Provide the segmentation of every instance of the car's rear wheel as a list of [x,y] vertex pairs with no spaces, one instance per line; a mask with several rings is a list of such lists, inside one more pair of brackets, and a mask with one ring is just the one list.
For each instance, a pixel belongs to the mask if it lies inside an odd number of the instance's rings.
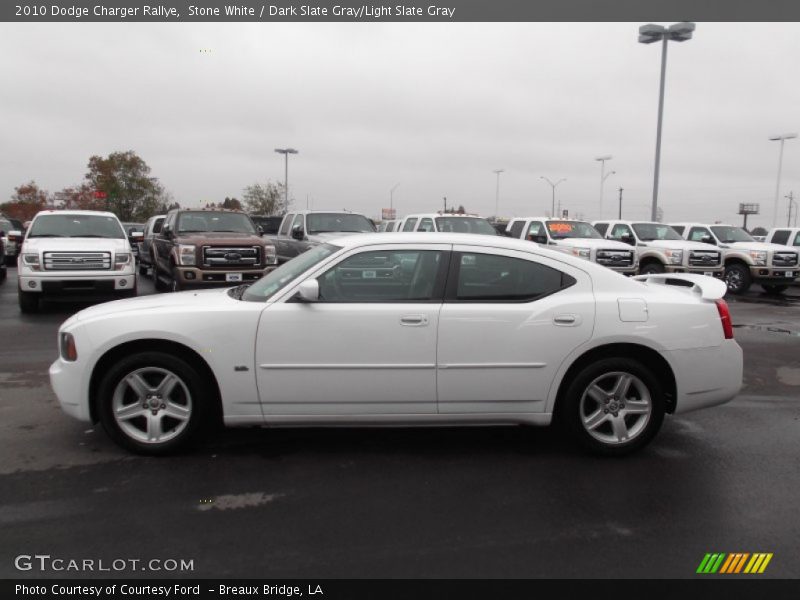
[[27,314],[39,312],[40,300],[40,294],[35,292],[29,292],[18,290],[18,301],[21,312]]
[[7,275],[7,270],[5,266],[1,266],[3,267],[0,267],[0,282],[4,281],[6,279]]
[[770,284],[762,284],[762,288],[764,289],[767,294],[775,294],[775,295],[783,293],[787,288],[788,290],[788,285]]
[[750,287],[752,283],[750,272],[748,267],[740,263],[734,263],[726,266],[724,276],[728,291],[734,294],[740,294],[746,292]]
[[140,261],[138,269],[139,274],[143,276],[146,276],[148,272],[148,266],[144,264]]
[[635,360],[621,357],[604,359],[586,366],[577,375],[567,389],[559,415],[575,440],[591,453],[614,456],[627,454],[643,447],[650,442],[660,429],[665,413],[664,396],[658,381],[649,368]]
[[640,270],[640,274],[644,275],[665,273],[665,267],[659,262],[655,261],[651,261],[642,266]]
[[103,378],[98,388],[97,405],[100,420],[106,432],[118,445],[140,454],[159,455],[173,452],[187,445],[200,429],[202,422],[207,418],[210,401],[206,379],[198,370],[181,358],[161,352],[141,352],[124,358],[111,367]]

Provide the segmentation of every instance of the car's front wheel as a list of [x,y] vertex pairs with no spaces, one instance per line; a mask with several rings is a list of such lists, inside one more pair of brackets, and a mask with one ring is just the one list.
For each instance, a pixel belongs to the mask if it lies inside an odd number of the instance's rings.
[[651,261],[642,266],[640,270],[640,274],[645,275],[665,273],[665,267],[659,262],[655,261]]
[[170,354],[155,352],[142,352],[125,357],[109,368],[98,387],[97,406],[101,422],[108,435],[119,445],[136,453],[154,455],[166,454],[186,446],[200,429],[203,421],[207,419],[210,400],[206,378],[194,367],[182,358]]
[[749,268],[743,264],[739,263],[734,263],[726,266],[724,276],[729,292],[736,294],[740,294],[746,292],[750,287],[752,283],[752,279],[750,273]]
[[586,366],[577,375],[567,389],[559,415],[574,438],[585,448],[593,453],[607,455],[624,455],[639,449],[649,443],[658,432],[663,421],[665,410],[664,396],[657,379],[648,368],[636,360],[621,357],[604,359]]

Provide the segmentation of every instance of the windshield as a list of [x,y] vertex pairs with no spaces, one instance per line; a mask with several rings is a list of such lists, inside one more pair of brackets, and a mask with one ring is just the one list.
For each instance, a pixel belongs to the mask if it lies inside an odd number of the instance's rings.
[[300,275],[327,257],[342,248],[329,244],[323,244],[314,247],[290,260],[265,276],[249,287],[242,296],[243,301],[262,302],[269,298],[294,280]]
[[315,234],[329,232],[376,232],[375,227],[367,218],[362,215],[357,214],[337,213],[315,213],[307,215],[307,234]]
[[255,228],[249,217],[245,214],[229,212],[199,211],[181,213],[178,218],[177,233],[204,232],[222,232],[256,234]]
[[119,221],[114,216],[76,214],[51,214],[40,216],[35,219],[28,234],[28,238],[47,237],[95,238],[109,238],[118,239],[126,237]]
[[474,217],[436,217],[436,223],[438,231],[443,232],[470,233],[486,235],[499,235],[494,227],[485,219]]
[[602,236],[589,224],[585,222],[575,221],[548,221],[546,224],[548,231],[553,239],[575,238],[581,238],[602,239]]
[[711,229],[721,243],[746,242],[753,242],[757,241],[745,231],[739,227],[725,226],[712,226]]
[[668,225],[656,223],[637,223],[632,226],[640,241],[669,240],[682,240],[683,238],[673,229]]

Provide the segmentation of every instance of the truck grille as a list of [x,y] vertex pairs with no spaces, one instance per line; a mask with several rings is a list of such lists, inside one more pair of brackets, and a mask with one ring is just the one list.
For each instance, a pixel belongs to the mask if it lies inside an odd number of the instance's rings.
[[708,250],[710,251],[702,250],[692,250],[689,255],[688,263],[690,267],[718,267],[721,263],[721,255],[718,251]]
[[798,265],[798,257],[797,253],[791,252],[776,252],[773,256],[772,266],[777,267],[792,267]]
[[597,255],[597,263],[610,268],[619,268],[632,267],[634,263],[634,252],[626,250],[598,250]]
[[72,271],[111,270],[111,256],[110,252],[43,252],[44,270]]
[[203,249],[203,265],[209,267],[220,267],[224,268],[237,267],[254,267],[260,265],[260,250],[258,246],[240,247],[211,247],[205,246]]

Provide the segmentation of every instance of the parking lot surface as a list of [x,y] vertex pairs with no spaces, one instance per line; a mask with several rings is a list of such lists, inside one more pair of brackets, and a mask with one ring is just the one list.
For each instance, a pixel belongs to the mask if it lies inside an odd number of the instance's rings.
[[[36,315],[22,316],[16,304],[16,270],[10,267],[8,280],[0,286],[0,465],[0,577],[92,577],[91,571],[18,571],[14,564],[18,555],[46,554],[68,560],[171,559],[194,561],[191,572],[124,570],[95,576],[290,577],[677,577],[692,577],[706,552],[767,552],[775,554],[762,577],[800,577],[800,478],[797,473],[800,437],[800,288],[792,288],[783,298],[768,297],[756,286],[744,296],[728,299],[745,361],[744,387],[737,399],[723,406],[667,419],[657,440],[642,452],[623,459],[599,459],[581,453],[551,429],[493,428],[226,430],[192,453],[160,459],[133,456],[115,447],[100,429],[77,422],[62,413],[48,383],[47,369],[57,355],[56,334],[60,322],[89,303],[53,302]],[[140,294],[154,293],[150,279],[140,278]]]

